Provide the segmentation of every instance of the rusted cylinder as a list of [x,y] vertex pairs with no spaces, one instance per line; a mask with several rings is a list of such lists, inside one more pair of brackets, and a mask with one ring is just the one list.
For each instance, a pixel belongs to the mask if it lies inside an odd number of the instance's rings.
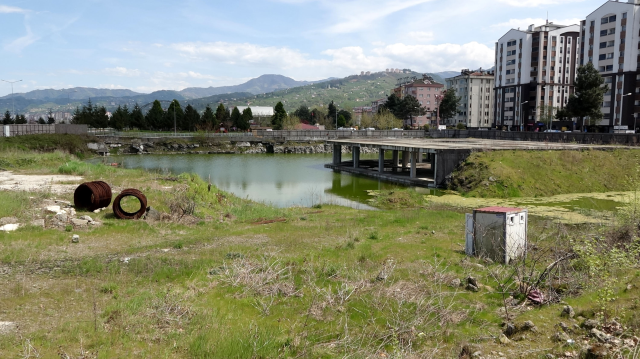
[[106,183],[102,181],[85,182],[77,187],[74,193],[74,204],[76,208],[82,208],[91,211],[101,208],[107,207],[110,205],[112,197],[112,192],[110,186]]
[[[116,197],[113,203],[113,211],[116,218],[121,219],[138,219],[142,217],[146,211],[147,207],[147,198],[143,193],[136,189],[125,189]],[[140,209],[136,212],[130,213],[123,210],[120,203],[123,198],[130,196],[135,197],[140,203]]]

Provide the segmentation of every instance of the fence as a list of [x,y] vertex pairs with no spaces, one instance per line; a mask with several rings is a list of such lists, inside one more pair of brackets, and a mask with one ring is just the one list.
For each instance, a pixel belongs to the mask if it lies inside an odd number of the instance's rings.
[[499,140],[524,141],[552,142],[565,143],[596,144],[605,144],[635,146],[640,145],[640,134],[591,133],[567,132],[526,132],[486,130],[444,130],[440,131],[430,131],[429,136],[433,138],[469,138]]
[[15,124],[11,125],[3,125],[2,137],[9,137],[25,135],[42,134],[69,134],[86,135],[88,129],[87,125],[56,124]]
[[190,132],[186,133],[180,132],[181,133],[167,132],[150,132],[128,131],[117,131],[110,129],[90,129],[89,134],[102,137],[140,138],[182,138],[205,137],[242,137],[253,136],[253,133],[249,132],[219,133]]

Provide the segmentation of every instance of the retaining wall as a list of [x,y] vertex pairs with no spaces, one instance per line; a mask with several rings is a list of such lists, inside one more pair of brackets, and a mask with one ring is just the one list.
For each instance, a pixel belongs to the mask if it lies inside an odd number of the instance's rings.
[[88,130],[88,125],[60,124],[13,124],[11,125],[3,125],[1,137],[10,137],[23,135],[44,134],[67,134],[86,135]]

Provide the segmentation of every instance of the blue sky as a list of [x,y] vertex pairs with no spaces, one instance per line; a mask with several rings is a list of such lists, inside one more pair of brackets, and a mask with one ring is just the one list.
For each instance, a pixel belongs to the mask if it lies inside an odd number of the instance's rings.
[[[179,90],[191,86],[204,87],[238,84],[263,74],[282,74],[298,80],[313,80],[351,75],[364,71],[379,71],[388,68],[410,68],[420,72],[457,71],[463,68],[492,67],[494,42],[509,29],[543,23],[548,10],[550,20],[562,24],[575,23],[602,4],[604,0],[289,0],[234,1],[64,0],[0,0],[0,79],[24,81],[14,86],[15,93],[47,88],[59,89],[77,86],[108,88],[126,88],[141,92],[150,92],[161,89]],[[0,96],[12,92],[9,84],[0,82]]]

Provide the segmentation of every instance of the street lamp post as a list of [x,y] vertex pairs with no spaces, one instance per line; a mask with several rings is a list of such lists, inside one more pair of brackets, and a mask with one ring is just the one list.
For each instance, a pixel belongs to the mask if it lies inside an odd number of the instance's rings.
[[[527,103],[530,101],[523,101],[525,102],[520,102],[520,110],[519,114],[520,130],[522,133],[523,129],[523,120],[522,105]],[[551,126],[550,124],[549,128],[549,130]]]
[[23,81],[22,80],[12,81],[3,80],[1,81],[9,83],[11,84],[12,96],[11,95],[12,101],[12,115],[16,116],[15,115],[14,97],[13,95],[13,84],[19,82]]

